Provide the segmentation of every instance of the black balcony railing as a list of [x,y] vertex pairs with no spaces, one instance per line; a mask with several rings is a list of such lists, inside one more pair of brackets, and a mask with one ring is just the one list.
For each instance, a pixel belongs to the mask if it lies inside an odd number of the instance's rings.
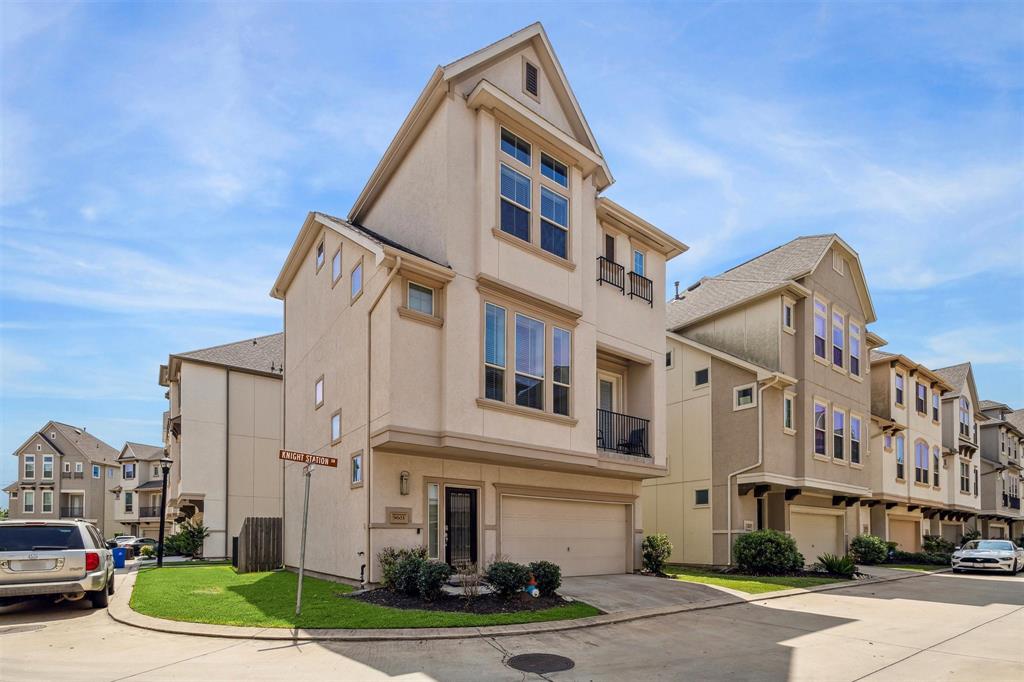
[[61,479],[84,479],[84,472],[75,472],[61,471]]
[[647,302],[653,307],[653,281],[635,272],[629,272],[629,294],[631,298],[639,298]]
[[598,270],[598,276],[597,280],[599,284],[607,283],[617,288],[625,294],[625,274],[624,267],[608,259],[603,256],[599,256],[597,260]]
[[60,509],[60,514],[61,518],[80,518],[84,517],[84,509],[81,507],[72,506],[72,507],[62,507]]
[[140,518],[146,518],[159,517],[160,513],[160,506],[142,506],[139,510],[139,514]]
[[650,457],[649,442],[649,419],[598,409],[597,414],[597,439],[596,443],[598,449],[611,451],[643,457]]

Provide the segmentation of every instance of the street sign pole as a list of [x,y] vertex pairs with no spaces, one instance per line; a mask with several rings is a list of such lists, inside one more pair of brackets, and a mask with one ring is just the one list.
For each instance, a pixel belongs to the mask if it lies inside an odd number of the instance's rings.
[[297,588],[295,613],[297,617],[301,614],[302,590],[303,586],[305,551],[308,520],[308,510],[310,482],[313,464],[307,464],[304,468],[305,485],[304,498],[304,505],[301,538],[300,549],[300,558],[298,574],[298,583]]

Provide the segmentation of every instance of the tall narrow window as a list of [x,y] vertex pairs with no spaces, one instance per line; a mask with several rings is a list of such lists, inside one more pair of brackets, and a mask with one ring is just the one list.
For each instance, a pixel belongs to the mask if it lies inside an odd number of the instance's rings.
[[929,484],[929,450],[927,444],[919,441],[915,445],[915,482]]
[[23,513],[35,513],[35,492],[30,490],[26,490],[23,495]]
[[841,410],[833,408],[833,459],[843,460],[845,456],[844,450],[845,436],[845,413]]
[[341,248],[340,246],[332,258],[332,283],[336,283],[342,276],[342,255]]
[[634,250],[633,255],[633,272],[641,276],[645,276],[646,264],[646,260],[645,253],[639,250]]
[[851,322],[849,325],[849,335],[850,373],[855,376],[860,376],[861,346],[861,329],[859,325]]
[[851,414],[850,419],[850,461],[854,464],[861,464],[861,418]]
[[970,468],[968,464],[964,462],[960,462],[960,492],[967,494],[970,494]]
[[41,513],[53,513],[53,490],[44,490],[42,493],[42,504]]
[[814,304],[814,352],[816,356],[826,360],[826,334],[827,306],[821,301],[815,299]]
[[525,241],[530,241],[531,179],[502,163],[500,188],[501,198],[500,229]]
[[552,381],[553,385],[553,413],[569,416],[570,411],[571,357],[571,332],[555,327],[553,331],[552,347],[553,361]]
[[544,341],[544,323],[521,314],[515,314],[515,397],[517,405],[543,410],[545,356]]
[[427,486],[427,542],[428,558],[435,559],[439,559],[439,484],[430,482]]
[[938,445],[933,447],[932,467],[933,471],[933,487],[939,487],[940,483],[940,451]]
[[896,435],[896,478],[902,481],[905,477],[905,439],[903,435]]
[[895,402],[897,406],[904,406],[904,378],[902,374],[896,372],[895,377]]
[[92,478],[97,479],[101,478],[101,469],[100,465],[92,465]]
[[54,460],[53,455],[43,455],[42,476],[43,479],[53,479],[53,468]]
[[567,258],[568,216],[568,199],[542,186],[541,191],[541,248],[561,258]]
[[936,422],[940,422],[940,395],[937,393],[933,393],[932,398],[932,420]]
[[976,465],[973,469],[973,495],[978,497],[979,491],[979,469]]
[[338,442],[341,438],[342,433],[341,416],[341,411],[334,413],[331,417],[330,435],[332,444]]
[[352,456],[351,461],[351,480],[350,478],[351,485],[356,486],[362,484],[363,480],[362,453],[359,453]]
[[24,479],[33,479],[36,477],[35,462],[35,455],[26,454],[24,455],[23,476]]
[[609,234],[605,234],[604,257],[609,261],[615,263],[615,237]]
[[542,152],[540,169],[543,176],[548,178],[560,185],[564,187],[568,187],[568,167]]
[[318,273],[325,261],[325,245],[322,238],[317,245],[315,255],[315,268]]
[[970,405],[967,399],[962,396],[959,401],[959,433],[966,438],[970,439],[971,435],[971,424]]
[[489,303],[485,307],[485,397],[489,399],[504,401],[504,381],[506,362],[506,311],[502,308]]
[[124,509],[125,513],[132,513],[134,510],[134,496],[132,492],[125,492]]
[[324,404],[324,377],[322,376],[316,380],[314,390],[315,408],[318,408]]
[[919,381],[915,383],[916,396],[915,397],[915,407],[917,412],[923,415],[927,413],[927,397],[928,387]]
[[826,406],[820,403],[814,403],[814,453],[820,455],[827,455],[826,449],[827,411]]
[[842,313],[833,312],[832,333],[832,361],[834,365],[840,368],[844,366],[845,326],[845,319]]
[[361,294],[362,290],[362,282],[363,266],[361,260],[353,269],[351,275],[350,287],[351,297],[353,300]]
[[783,427],[785,431],[790,432],[795,431],[793,415],[794,411],[794,396],[790,394],[784,394],[783,403]]
[[795,331],[795,317],[794,302],[787,298],[783,298],[782,317],[783,328],[787,331]]

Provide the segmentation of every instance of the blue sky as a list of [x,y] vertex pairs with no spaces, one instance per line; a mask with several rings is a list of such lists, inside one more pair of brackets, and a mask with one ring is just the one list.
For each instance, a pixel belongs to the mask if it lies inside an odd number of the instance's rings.
[[164,402],[156,371],[169,354],[280,330],[281,310],[267,292],[308,209],[344,215],[435,65],[446,63],[539,19],[544,25],[617,180],[608,195],[693,246],[670,266],[668,279],[690,284],[801,234],[838,232],[860,253],[880,318],[873,328],[896,350],[934,367],[972,359],[983,396],[1024,407],[1024,11],[1015,3],[751,3],[494,5],[101,3],[4,3],[0,7],[0,479],[15,478],[13,450],[49,417],[84,426],[118,448],[126,439],[158,443]]

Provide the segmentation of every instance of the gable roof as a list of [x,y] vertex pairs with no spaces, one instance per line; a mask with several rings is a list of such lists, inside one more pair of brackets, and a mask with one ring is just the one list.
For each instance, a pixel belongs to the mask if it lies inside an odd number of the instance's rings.
[[1003,403],[997,401],[987,400],[981,400],[979,404],[979,409],[984,410],[1001,409],[1009,411],[1010,410],[1009,406]]
[[882,351],[872,350],[870,353],[870,361],[872,365],[886,363],[892,366],[898,363],[910,370],[927,379],[944,394],[949,392],[955,390],[942,376],[925,366],[904,355]]
[[1005,418],[1010,423],[1022,432],[1024,432],[1024,409],[1018,409],[1007,414]]
[[[861,283],[864,277],[859,264],[859,256],[837,234],[825,234],[799,237],[713,277],[702,278],[679,297],[670,301],[667,307],[667,325],[669,330],[676,330],[706,318],[719,314],[739,305],[788,288],[810,293],[798,282],[816,269],[834,245],[839,245],[854,258]],[[859,287],[868,324],[877,318],[866,286]]]
[[349,222],[359,223],[369,210],[428,122],[435,109],[448,93],[453,81],[470,73],[485,68],[528,43],[532,44],[546,72],[555,75],[552,84],[576,134],[584,139],[584,145],[600,159],[594,177],[599,191],[611,185],[614,180],[551,45],[542,24],[535,23],[453,62],[436,68],[361,191],[348,214]]
[[119,460],[133,459],[147,461],[161,459],[164,455],[165,449],[161,446],[156,446],[131,442],[126,442],[118,457]]
[[961,391],[968,376],[971,367],[969,362],[937,369],[933,371],[949,383],[953,387],[955,392]]
[[[111,446],[82,428],[60,422],[52,421],[45,426],[52,427],[69,441],[74,448],[85,458],[94,462],[112,462],[118,455],[118,451]],[[39,434],[46,438],[44,431],[49,430],[45,427]]]
[[283,373],[284,351],[284,333],[278,333],[197,350],[171,355],[169,360],[170,376],[175,377],[181,360],[186,360],[225,367],[273,377],[281,377]]

